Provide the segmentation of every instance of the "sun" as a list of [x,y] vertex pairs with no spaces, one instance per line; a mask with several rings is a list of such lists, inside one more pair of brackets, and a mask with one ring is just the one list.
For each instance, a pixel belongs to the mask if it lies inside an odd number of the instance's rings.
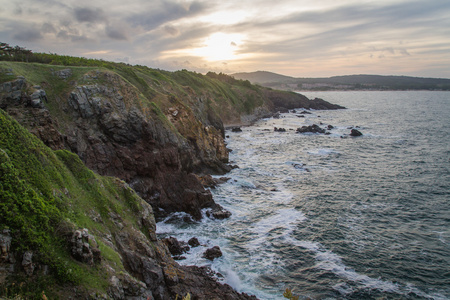
[[235,34],[215,33],[206,38],[204,42],[202,47],[190,49],[191,54],[202,57],[206,60],[211,62],[216,61],[226,61],[238,59],[239,55],[237,54],[237,50],[238,50],[243,38],[243,36],[239,34]]

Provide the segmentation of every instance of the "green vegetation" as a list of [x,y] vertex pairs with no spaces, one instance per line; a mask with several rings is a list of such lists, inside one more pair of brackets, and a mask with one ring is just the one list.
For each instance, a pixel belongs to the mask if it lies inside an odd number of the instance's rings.
[[[68,252],[68,239],[74,230],[86,227],[96,237],[103,259],[120,270],[124,269],[118,253],[101,241],[101,236],[118,230],[109,217],[110,213],[120,214],[124,222],[139,228],[135,215],[141,208],[142,201],[131,188],[118,179],[100,176],[85,167],[77,155],[65,150],[53,151],[44,145],[39,139],[32,135],[0,109],[0,183],[0,230],[7,229],[12,233],[12,248],[17,253],[23,253],[28,250],[34,251],[33,261],[49,266],[52,275],[38,276],[39,280],[28,281],[21,277],[12,278],[10,283],[0,288],[0,296],[8,291],[4,296],[11,296],[14,290],[19,294],[18,286],[21,281],[20,295],[27,297],[38,297],[43,290],[47,291],[55,283],[74,283],[89,290],[104,291],[108,285],[108,279],[99,266],[89,266],[78,262],[71,258]],[[104,222],[95,222],[91,215],[96,214]],[[46,295],[53,295],[51,291]],[[144,234],[149,234],[143,229]]]
[[283,294],[284,298],[286,298],[292,300],[298,300],[299,298],[299,296],[296,296],[292,294],[292,290],[288,288],[286,288],[285,292]]
[[[23,75],[32,85],[44,85],[49,99],[53,99],[67,95],[73,87],[70,83],[71,81],[84,82],[83,76],[90,71],[106,72],[108,70],[120,75],[123,79],[137,89],[142,96],[139,100],[141,109],[149,108],[149,102],[154,102],[164,111],[171,104],[183,104],[189,107],[197,105],[195,95],[208,99],[208,104],[213,111],[220,114],[225,122],[230,119],[245,114],[251,114],[256,107],[263,106],[267,101],[264,95],[265,88],[252,84],[247,80],[239,80],[222,73],[209,72],[205,75],[185,70],[170,72],[139,65],[133,66],[123,63],[108,62],[103,60],[66,56],[48,53],[36,53],[17,46],[11,47],[4,42],[0,48],[0,67],[11,69],[17,75]],[[53,71],[71,68],[73,75],[67,80],[63,80],[53,75]],[[62,110],[57,101],[49,101],[48,108],[54,116],[57,109]],[[0,78],[3,82],[12,79],[9,77],[4,79]],[[200,119],[205,119],[206,116],[196,115]]]

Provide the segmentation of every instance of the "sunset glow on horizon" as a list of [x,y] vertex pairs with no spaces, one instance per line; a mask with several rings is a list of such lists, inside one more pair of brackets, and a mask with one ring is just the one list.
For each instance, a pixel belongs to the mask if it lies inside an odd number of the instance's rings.
[[228,73],[264,70],[297,77],[322,77],[353,74],[405,75],[409,76],[450,78],[450,2],[446,0],[431,0],[426,2],[417,0],[343,1],[282,0],[277,2],[265,0],[241,1],[171,0],[135,1],[103,0],[92,1],[80,0],[48,0],[45,8],[39,1],[25,0],[10,1],[0,0],[0,41],[26,48],[36,52],[47,52],[117,61],[170,70],[186,69],[204,73],[211,71]]

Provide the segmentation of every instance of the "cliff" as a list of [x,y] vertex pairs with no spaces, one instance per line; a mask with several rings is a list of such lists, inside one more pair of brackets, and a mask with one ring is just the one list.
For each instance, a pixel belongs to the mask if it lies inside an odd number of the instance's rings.
[[[321,100],[311,101],[297,94],[272,90],[252,85],[248,81],[236,80],[226,75],[210,73],[203,75],[186,71],[169,72],[137,66],[101,62],[92,66],[58,66],[32,63],[0,62],[0,139],[2,212],[0,221],[1,231],[0,284],[12,291],[27,293],[50,289],[50,293],[63,298],[67,296],[122,299],[170,299],[190,293],[196,299],[222,298],[245,299],[250,297],[235,292],[230,287],[218,284],[206,274],[207,270],[194,267],[181,267],[173,261],[167,249],[155,236],[155,219],[177,211],[188,212],[196,221],[202,217],[202,209],[210,209],[213,216],[220,218],[225,215],[222,208],[213,201],[211,193],[202,186],[200,177],[207,174],[222,174],[230,170],[224,132],[224,125],[247,123],[281,109],[298,108],[339,108]],[[25,286],[19,287],[18,282],[26,282]]]
[[51,150],[1,110],[0,111],[0,241],[0,295],[7,297],[18,295],[29,298],[39,298],[42,292],[51,299],[85,298],[94,299],[173,299],[190,293],[194,299],[210,299],[217,296],[232,299],[251,299],[244,294],[238,294],[228,286],[218,284],[207,276],[205,269],[194,267],[181,267],[171,257],[166,245],[156,238],[156,225],[151,206],[141,198],[123,180],[98,175],[86,168],[77,155],[65,150]]
[[327,108],[322,104],[318,104],[299,94],[272,90],[252,85],[247,81],[236,80],[226,75],[210,73],[206,76],[186,71],[170,72],[110,63],[107,68],[73,66],[69,67],[15,62],[1,62],[3,82],[0,88],[0,107],[12,116],[54,150],[65,149],[77,154],[87,167],[102,175],[115,176],[125,181],[146,201],[154,207],[156,217],[161,218],[172,212],[183,211],[192,215],[197,220],[201,218],[201,209],[210,208],[216,212],[222,209],[213,202],[210,192],[203,188],[196,175],[213,174],[222,174],[230,170],[228,164],[228,152],[224,138],[224,124],[246,124],[281,109],[296,108]]

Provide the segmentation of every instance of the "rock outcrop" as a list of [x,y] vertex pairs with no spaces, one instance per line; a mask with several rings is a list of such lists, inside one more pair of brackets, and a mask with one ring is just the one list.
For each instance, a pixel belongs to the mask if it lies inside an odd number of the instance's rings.
[[221,250],[219,246],[215,246],[213,247],[208,249],[204,252],[203,257],[209,260],[213,260],[222,256],[223,255]]
[[[140,96],[136,90],[118,76],[108,72],[95,74],[96,80],[104,83],[76,86],[67,96],[67,102],[60,98],[60,104],[65,116],[52,116],[47,108],[41,105],[32,105],[38,95],[46,95],[42,89],[36,90],[27,86],[26,80],[22,78],[1,85],[2,96],[0,106],[53,149],[67,148],[78,154],[88,167],[104,175],[115,176],[126,181],[149,203],[156,208],[156,217],[162,217],[172,212],[181,211],[189,213],[196,219],[201,219],[201,209],[216,206],[209,191],[205,190],[192,171],[204,169],[221,173],[231,170],[225,163],[228,157],[228,151],[223,140],[221,122],[216,129],[211,125],[202,125],[188,110],[180,108],[176,115],[177,119],[176,124],[192,123],[204,135],[188,140],[173,131],[156,106],[146,113],[136,103]],[[59,126],[57,119],[64,118],[65,126]],[[43,100],[42,105],[49,100]],[[64,131],[64,135],[59,132]]]
[[307,126],[306,125],[299,128],[297,128],[296,132],[299,133],[326,133],[326,130],[315,124]]

